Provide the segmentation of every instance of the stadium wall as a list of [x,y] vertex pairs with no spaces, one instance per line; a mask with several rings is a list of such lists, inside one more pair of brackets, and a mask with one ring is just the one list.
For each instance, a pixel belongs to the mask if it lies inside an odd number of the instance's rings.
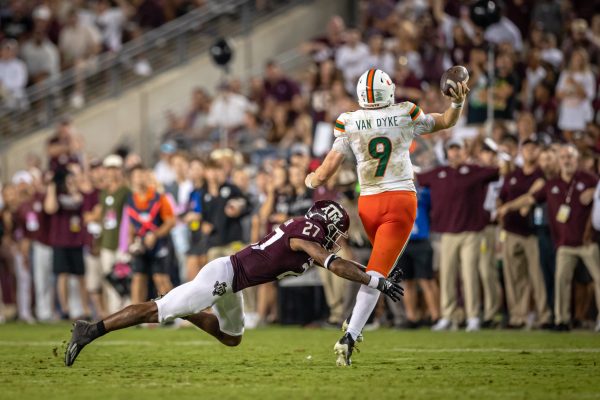
[[[212,93],[223,75],[222,71],[213,64],[208,53],[192,59],[183,65],[156,76],[145,83],[123,93],[119,97],[107,100],[74,115],[75,126],[83,137],[91,157],[104,157],[118,144],[125,143],[141,155],[145,162],[149,162],[152,158],[160,137],[166,126],[165,112],[170,109],[181,113],[189,103],[191,89],[195,86],[202,86]],[[247,37],[236,36],[230,39],[230,43],[235,50],[235,55],[231,65],[232,76],[243,78],[249,77],[252,71],[261,71],[265,61],[297,47],[300,43],[325,31],[326,23],[331,16],[337,14],[347,18],[350,9],[348,0],[316,0],[296,7],[263,24],[254,27]],[[45,143],[54,131],[52,126],[13,141],[3,144],[1,150],[1,172],[3,180],[7,180],[16,171],[25,167],[25,156],[29,153],[35,153],[41,156],[45,165]]]

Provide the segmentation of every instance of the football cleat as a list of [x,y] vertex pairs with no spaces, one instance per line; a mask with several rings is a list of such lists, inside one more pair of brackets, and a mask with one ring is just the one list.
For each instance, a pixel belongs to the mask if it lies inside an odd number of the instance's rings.
[[94,325],[82,320],[78,320],[73,324],[72,335],[65,351],[65,359],[64,357],[65,366],[71,366],[74,362],[81,350],[94,339],[93,330],[95,329],[95,325]]
[[336,365],[339,366],[349,366],[352,364],[351,359],[352,354],[354,349],[355,341],[348,332],[334,345],[334,352],[337,356]]

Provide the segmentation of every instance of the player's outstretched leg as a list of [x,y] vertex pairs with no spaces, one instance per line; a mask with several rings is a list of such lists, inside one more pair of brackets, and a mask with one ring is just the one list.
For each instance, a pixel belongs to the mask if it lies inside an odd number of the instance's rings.
[[182,318],[187,320],[199,328],[213,336],[226,346],[236,346],[240,344],[243,336],[232,336],[221,331],[219,321],[216,315],[202,311],[201,312]]
[[72,335],[66,349],[64,361],[66,366],[71,366],[83,348],[94,340],[111,331],[117,330],[144,323],[154,323],[158,322],[158,310],[155,302],[151,301],[128,306],[114,314],[97,323],[89,323],[85,321],[76,321],[73,325]]

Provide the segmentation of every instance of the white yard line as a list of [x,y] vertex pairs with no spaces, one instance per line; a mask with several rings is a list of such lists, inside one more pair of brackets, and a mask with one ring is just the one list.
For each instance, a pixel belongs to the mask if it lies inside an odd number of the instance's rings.
[[420,353],[460,353],[464,352],[479,353],[491,353],[495,352],[504,353],[580,353],[600,353],[600,348],[533,348],[535,349],[527,348],[523,348],[519,349],[515,348],[448,348],[430,349],[408,348],[394,348],[391,350],[395,352]]

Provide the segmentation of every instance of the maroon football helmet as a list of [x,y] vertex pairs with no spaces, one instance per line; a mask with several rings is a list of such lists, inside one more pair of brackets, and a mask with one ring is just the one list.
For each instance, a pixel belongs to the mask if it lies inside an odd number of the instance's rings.
[[337,252],[340,247],[337,243],[340,237],[348,238],[347,232],[349,228],[350,222],[349,216],[342,206],[335,201],[327,200],[322,200],[314,203],[312,207],[306,212],[306,217],[324,226],[327,230],[325,241],[325,248]]

